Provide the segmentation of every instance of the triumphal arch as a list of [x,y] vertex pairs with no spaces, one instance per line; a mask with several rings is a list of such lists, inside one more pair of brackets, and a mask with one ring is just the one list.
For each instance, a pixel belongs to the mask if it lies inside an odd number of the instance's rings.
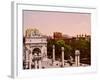
[[23,69],[39,69],[45,67],[43,65],[47,60],[47,37],[46,36],[41,34],[38,29],[27,29],[25,32],[24,42],[23,46],[24,44],[23,48],[24,47],[23,62]]

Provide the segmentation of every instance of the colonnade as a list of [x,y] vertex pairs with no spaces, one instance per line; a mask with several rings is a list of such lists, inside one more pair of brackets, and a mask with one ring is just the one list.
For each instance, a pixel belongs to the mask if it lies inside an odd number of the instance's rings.
[[[75,66],[80,66],[80,51],[79,50],[75,50]],[[61,57],[62,55],[61,60],[61,66],[64,67],[64,47],[61,47]],[[53,44],[53,53],[52,51],[53,55],[52,53],[53,57],[53,64],[54,66],[55,58],[55,54],[56,56],[55,51],[55,46]]]

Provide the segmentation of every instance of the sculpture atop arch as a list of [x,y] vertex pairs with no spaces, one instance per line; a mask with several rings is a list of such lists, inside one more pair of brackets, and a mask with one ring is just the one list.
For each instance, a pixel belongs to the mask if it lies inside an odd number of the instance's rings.
[[32,29],[34,28],[30,28],[28,29],[27,29],[25,33],[25,37],[29,37],[40,36],[41,34],[37,28]]

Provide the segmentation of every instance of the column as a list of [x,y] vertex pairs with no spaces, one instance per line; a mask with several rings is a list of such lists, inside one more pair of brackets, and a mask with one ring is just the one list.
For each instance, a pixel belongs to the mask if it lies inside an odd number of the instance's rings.
[[29,55],[29,69],[31,69],[32,61],[32,52],[30,50]]
[[37,63],[37,55],[38,54],[34,53],[35,58],[34,65],[35,65],[35,69],[37,69],[38,64]]
[[29,58],[28,60],[29,54],[27,49],[26,51],[26,55],[25,53],[26,58],[25,61],[26,59],[25,64],[25,69],[29,68],[28,67]]
[[77,59],[77,55],[75,53],[75,66],[78,66]]
[[76,66],[80,66],[80,51],[79,50],[75,50],[75,64]]
[[80,53],[77,58],[78,58],[78,66],[80,66]]
[[42,67],[41,64],[42,66],[41,61],[41,53],[39,53],[39,62],[38,60],[39,65],[39,69]]
[[35,65],[35,69],[37,69],[37,64],[38,66],[37,61],[37,60],[34,61]]
[[62,51],[62,67],[64,67],[64,47],[61,47]]
[[41,60],[38,61],[39,65],[39,69],[41,69]]
[[53,45],[53,64],[55,61],[55,45]]

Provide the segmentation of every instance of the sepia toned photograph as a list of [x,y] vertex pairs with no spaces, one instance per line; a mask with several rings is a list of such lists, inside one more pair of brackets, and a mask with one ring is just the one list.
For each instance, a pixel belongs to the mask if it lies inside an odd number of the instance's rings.
[[22,63],[23,67],[24,70],[37,69],[42,69],[55,68],[59,68],[76,67],[86,67],[91,66],[91,14],[89,13],[68,12],[50,11],[29,10],[23,10],[22,14],[23,28],[23,61],[22,59],[23,65]]

